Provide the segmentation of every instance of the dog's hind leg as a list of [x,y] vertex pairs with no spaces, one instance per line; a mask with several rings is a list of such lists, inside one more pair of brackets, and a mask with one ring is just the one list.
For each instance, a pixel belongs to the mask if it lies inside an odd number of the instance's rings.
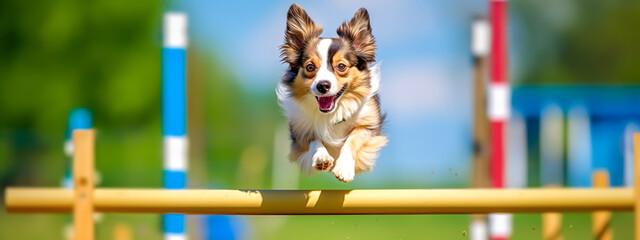
[[353,130],[345,142],[340,152],[340,156],[336,161],[334,169],[332,171],[338,180],[344,182],[348,182],[352,181],[355,175],[363,172],[370,171],[375,164],[379,149],[385,145],[388,141],[386,137],[378,135],[374,135],[371,130],[364,128],[358,128]]
[[388,141],[386,137],[378,135],[379,136],[375,136],[363,137],[355,139],[352,143],[353,152],[355,163],[355,173],[359,174],[363,172],[368,172],[372,170],[378,157],[380,149],[385,146]]

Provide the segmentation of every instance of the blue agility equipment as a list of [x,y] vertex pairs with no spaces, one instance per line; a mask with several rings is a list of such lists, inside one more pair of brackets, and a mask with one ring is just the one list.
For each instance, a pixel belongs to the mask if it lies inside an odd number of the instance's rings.
[[[186,125],[186,57],[187,35],[186,31],[187,19],[184,13],[165,13],[164,18],[164,35],[162,53],[162,123],[164,155],[163,185],[164,189],[185,189],[187,180],[186,174],[187,168],[187,150]],[[164,240],[186,240],[185,225],[185,216],[180,214],[164,214],[163,219]]]

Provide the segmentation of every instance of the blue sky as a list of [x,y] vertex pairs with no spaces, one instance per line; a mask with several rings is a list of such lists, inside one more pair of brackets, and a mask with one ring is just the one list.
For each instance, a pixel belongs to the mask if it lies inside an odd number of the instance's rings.
[[[331,0],[327,1],[303,1],[295,2],[305,8],[315,23],[324,26],[323,36],[336,36],[335,30],[341,22],[350,19],[358,8],[365,7],[369,10],[373,31],[379,48],[377,58],[382,64],[381,96],[383,109],[388,116],[385,128],[391,142],[382,152],[376,170],[362,177],[365,182],[377,182],[383,176],[392,176],[398,180],[436,182],[466,179],[471,153],[471,88],[470,22],[476,14],[486,13],[486,1],[457,0],[453,1],[349,1]],[[291,1],[223,1],[187,0],[177,3],[174,9],[185,10],[189,16],[190,42],[209,55],[225,56],[225,63],[247,91],[272,91],[286,66],[280,63],[278,46],[282,43],[287,9]]]

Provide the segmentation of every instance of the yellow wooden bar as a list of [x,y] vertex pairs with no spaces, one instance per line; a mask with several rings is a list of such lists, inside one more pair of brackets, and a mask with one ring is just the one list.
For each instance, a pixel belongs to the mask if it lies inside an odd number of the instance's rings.
[[[594,235],[594,239],[601,240],[609,240],[613,239],[613,234],[611,228],[611,212],[607,211],[596,211],[592,213],[592,227]],[[603,170],[593,172],[593,188],[608,188],[610,184],[609,181],[609,175],[607,171]]]
[[[237,215],[289,215],[312,214],[467,214],[500,212],[515,213],[560,212],[592,212],[597,210],[618,211],[632,211],[634,204],[634,191],[630,188],[611,188],[607,189],[436,189],[424,190],[418,189],[396,190],[207,190],[116,189],[94,189],[95,210],[100,212],[212,214]],[[63,189],[20,188],[9,188],[5,191],[7,212],[16,213],[62,213],[71,211],[73,191]]]
[[95,134],[95,130],[75,130],[73,133],[74,155],[73,160],[74,198],[73,212],[74,230],[74,239],[90,240],[94,238],[94,228],[93,215],[94,211],[93,200],[94,180],[93,176],[94,172],[94,160]]
[[635,223],[635,239],[640,240],[640,133],[635,133],[633,141],[634,151],[634,190],[635,196],[634,203],[635,215],[634,213]]

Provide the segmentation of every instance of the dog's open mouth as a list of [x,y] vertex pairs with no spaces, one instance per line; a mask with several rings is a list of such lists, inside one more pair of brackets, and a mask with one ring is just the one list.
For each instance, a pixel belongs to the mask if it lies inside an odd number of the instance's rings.
[[316,98],[318,102],[319,110],[324,113],[327,113],[332,111],[335,109],[337,101],[339,98],[344,92],[346,88],[346,85],[342,87],[342,88],[336,95],[330,96],[316,97]]

